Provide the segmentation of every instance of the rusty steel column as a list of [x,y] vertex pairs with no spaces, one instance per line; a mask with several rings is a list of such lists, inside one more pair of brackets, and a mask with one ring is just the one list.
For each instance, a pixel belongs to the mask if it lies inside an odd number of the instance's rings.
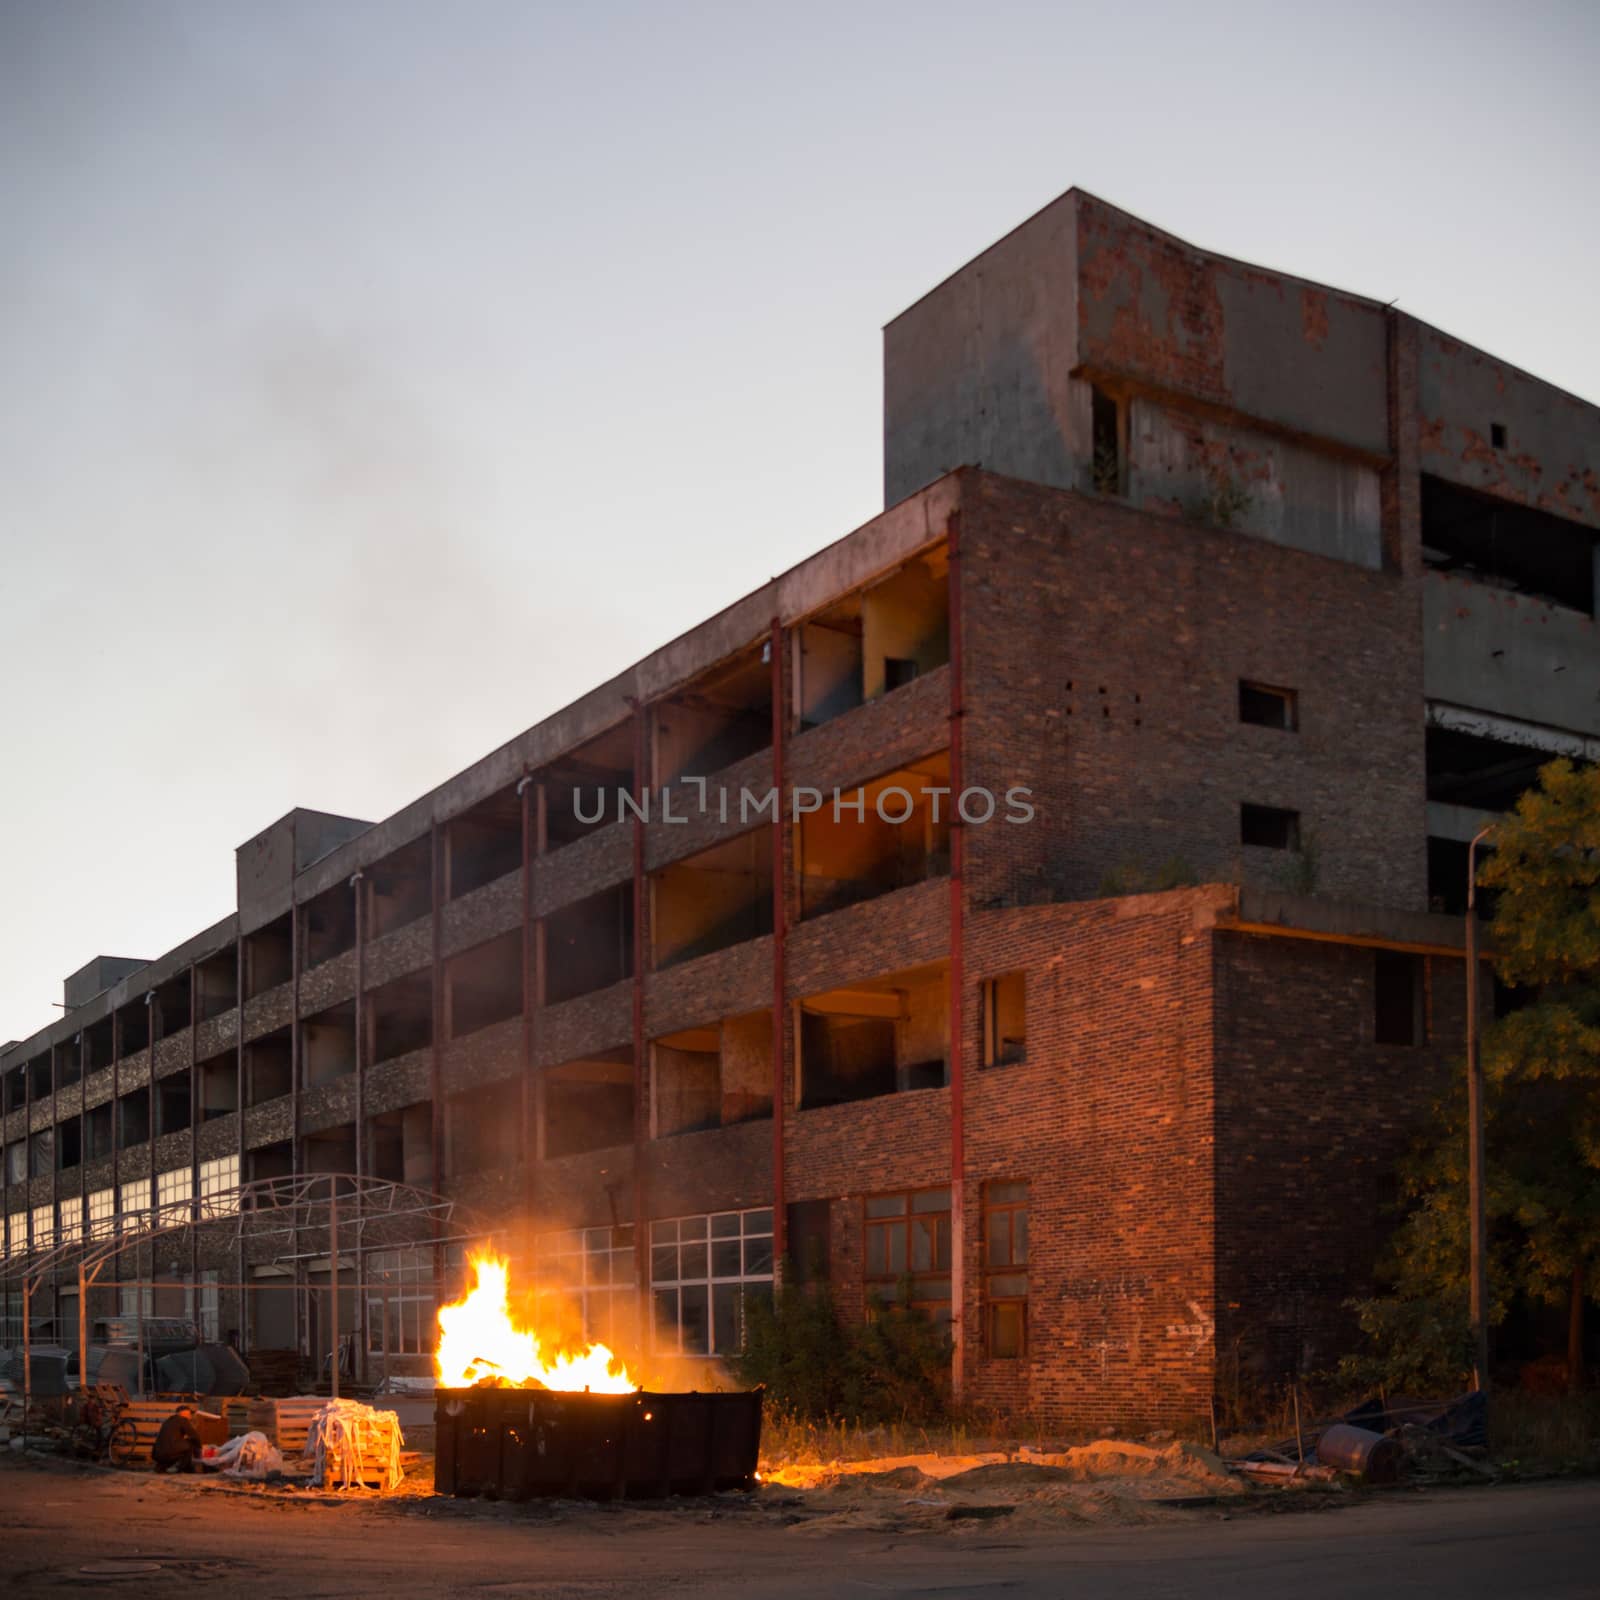
[[[443,835],[435,819],[430,825],[430,1002],[431,1007],[429,1088],[431,1111],[430,1136],[430,1156],[433,1192],[443,1194],[444,1107],[442,1103],[442,1038],[444,990],[442,960],[442,869]],[[433,1249],[432,1254],[435,1301],[442,1304],[445,1294],[444,1252],[439,1211],[435,1208],[432,1215]]]
[[356,1339],[353,1350],[352,1381],[364,1382],[366,1377],[366,1304],[360,1288],[364,1279],[363,1184],[368,1158],[365,1116],[365,1082],[368,1048],[365,1012],[364,873],[358,869],[351,877],[348,885],[353,898],[355,961],[354,991],[355,1117],[355,1168],[357,1179],[353,1201],[355,1221],[355,1305],[352,1331],[360,1330],[362,1336]]
[[770,624],[772,779],[776,799],[772,844],[773,968],[772,1037],[773,1065],[772,1100],[773,1132],[772,1159],[773,1208],[773,1251],[775,1270],[780,1278],[786,1246],[785,1160],[786,1047],[788,1040],[786,993],[786,961],[787,886],[784,805],[784,744],[787,722],[782,665],[783,629],[776,614]]
[[962,724],[964,719],[959,520],[959,511],[951,516],[948,531],[949,554],[948,615],[950,646],[950,694],[949,727],[952,813],[951,819],[949,1001],[950,1058],[950,1104],[953,1390],[958,1399],[964,1389],[967,1348],[966,1303],[964,1038],[964,891],[965,837],[959,802],[964,784]]
[[[301,919],[296,890],[291,880],[290,926],[291,953],[291,1175],[297,1179],[301,1174],[301,1080],[303,1071],[300,1002],[302,959]],[[297,1202],[291,1227],[291,1252],[295,1259],[296,1305],[296,1353],[310,1354],[315,1388],[317,1352],[312,1348],[312,1291],[309,1285],[309,1272],[301,1258],[300,1221],[301,1207]]]
[[532,867],[536,840],[535,788],[531,773],[525,773],[517,785],[521,839],[521,973],[522,1000],[521,1019],[520,1148],[525,1169],[524,1189],[530,1224],[533,1216],[537,1146],[534,1112],[534,1012],[537,1000],[532,909],[533,901]]
[[[238,1170],[237,1179],[241,1185],[247,1180],[246,1115],[247,1106],[245,1060],[245,982],[246,976],[245,937],[241,926],[236,919],[235,980],[236,1075],[236,1106]],[[240,1287],[238,1291],[238,1331],[240,1350],[248,1354],[251,1343],[249,1335],[250,1305],[246,1274],[245,1228],[241,1223],[236,1232],[236,1280]]]
[[636,807],[632,846],[632,960],[633,968],[631,1037],[634,1060],[634,1153],[633,1168],[635,1247],[640,1339],[644,1337],[649,1309],[649,1256],[646,1238],[644,1166],[645,1157],[649,1088],[645,1056],[644,1024],[645,894],[644,889],[645,831],[650,775],[647,769],[646,707],[637,701],[634,706],[634,795]]
[[189,1120],[190,1143],[189,1160],[191,1187],[189,1200],[190,1242],[190,1290],[197,1338],[200,1332],[200,1318],[198,1226],[199,1178],[198,1131],[199,1121],[198,1036],[200,988],[198,963],[190,963],[189,972],[190,1023],[189,1030]]

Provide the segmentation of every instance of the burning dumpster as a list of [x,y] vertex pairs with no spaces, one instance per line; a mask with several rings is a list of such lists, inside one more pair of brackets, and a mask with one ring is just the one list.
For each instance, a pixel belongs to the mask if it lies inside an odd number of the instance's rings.
[[753,1488],[760,1441],[762,1393],[651,1392],[638,1387],[621,1362],[602,1344],[574,1353],[546,1353],[535,1332],[516,1327],[507,1302],[507,1265],[491,1257],[473,1258],[476,1284],[461,1303],[441,1309],[436,1402],[435,1488],[442,1494],[521,1500],[541,1496],[620,1498]]

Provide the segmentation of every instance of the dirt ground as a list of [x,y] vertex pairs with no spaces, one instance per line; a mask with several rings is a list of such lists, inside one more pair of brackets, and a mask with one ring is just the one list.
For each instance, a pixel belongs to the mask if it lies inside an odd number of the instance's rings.
[[[1205,1594],[1248,1589],[1296,1593],[1299,1600],[1346,1595],[1380,1571],[1387,1595],[1591,1595],[1600,1487],[1591,1482],[1383,1495],[1264,1496],[1242,1491],[1224,1503],[1174,1505],[1135,1496],[1108,1518],[1092,1510],[1114,1491],[1102,1480],[1036,1476],[1083,1469],[1031,1463],[980,1463],[937,1477],[912,1462],[799,1489],[774,1483],[754,1494],[607,1507],[555,1501],[518,1506],[407,1495],[389,1498],[233,1490],[207,1482],[5,1456],[0,1459],[0,1593],[45,1596],[120,1587],[226,1596],[410,1600],[517,1593],[559,1597],[644,1597],[686,1592],[701,1600],[744,1595],[805,1596],[844,1594],[1032,1595]],[[1072,1499],[1063,1514],[1049,1498],[1066,1488],[1088,1497],[1089,1515]],[[1289,1504],[1312,1514],[1272,1515]]]

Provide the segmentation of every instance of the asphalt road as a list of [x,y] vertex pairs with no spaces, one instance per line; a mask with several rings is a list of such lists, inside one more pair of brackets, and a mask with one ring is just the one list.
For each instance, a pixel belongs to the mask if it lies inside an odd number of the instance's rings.
[[[1294,1596],[1296,1600],[1348,1600],[1351,1595],[1584,1596],[1600,1595],[1600,1483],[1582,1482],[1388,1494],[1330,1510],[1269,1513],[1184,1512],[1159,1525],[1125,1528],[1007,1526],[1007,1520],[947,1524],[910,1533],[814,1527],[778,1507],[511,1508],[438,1501],[401,1505],[291,1503],[215,1492],[183,1482],[0,1461],[0,1595],[26,1596],[107,1591],[228,1596],[405,1600],[510,1594],[556,1597],[771,1596],[1099,1596]],[[106,1562],[137,1569],[108,1573]]]

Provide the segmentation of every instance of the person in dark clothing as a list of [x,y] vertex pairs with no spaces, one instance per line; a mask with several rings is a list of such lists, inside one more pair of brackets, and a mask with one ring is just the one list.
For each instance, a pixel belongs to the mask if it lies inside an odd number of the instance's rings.
[[192,1407],[181,1404],[162,1424],[152,1449],[152,1460],[158,1474],[175,1468],[182,1473],[194,1473],[202,1450],[202,1440],[192,1420]]

